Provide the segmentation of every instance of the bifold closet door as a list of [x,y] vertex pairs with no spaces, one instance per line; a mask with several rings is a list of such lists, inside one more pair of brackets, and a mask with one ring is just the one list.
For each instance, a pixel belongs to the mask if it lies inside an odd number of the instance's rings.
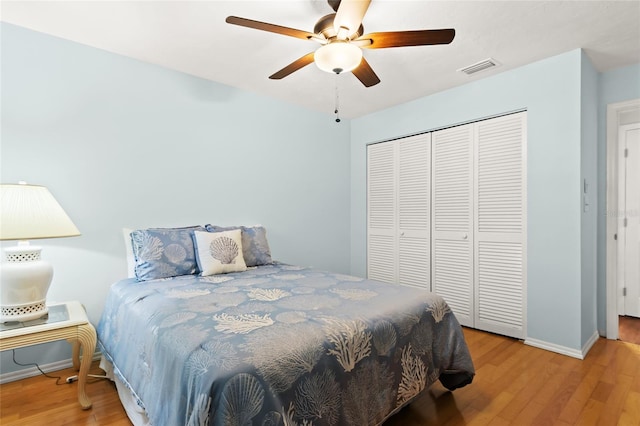
[[526,311],[526,113],[522,112],[476,123],[475,161],[475,239],[475,327],[481,329],[524,339]]
[[526,335],[526,111],[376,145],[368,146],[368,226],[368,278],[428,288],[444,297],[461,324],[519,338]]
[[430,133],[367,146],[367,198],[368,202],[367,223],[367,270],[368,278],[393,283],[397,283],[430,289],[430,212],[431,208],[430,191],[431,182],[430,155]]
[[464,125],[432,133],[432,251],[432,291],[444,297],[461,325],[473,326],[474,319],[473,262],[473,151],[472,141],[474,125]]

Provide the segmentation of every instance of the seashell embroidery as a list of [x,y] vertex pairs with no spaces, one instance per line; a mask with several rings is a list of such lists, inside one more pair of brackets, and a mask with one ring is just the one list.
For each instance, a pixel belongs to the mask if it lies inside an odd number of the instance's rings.
[[373,337],[373,344],[378,354],[378,355],[387,356],[396,345],[397,339],[396,332],[393,326],[390,322],[384,320],[375,325]]
[[137,232],[132,235],[137,247],[137,257],[139,261],[151,261],[160,259],[163,253],[164,249],[162,242],[159,238],[155,237],[143,232]]
[[178,244],[171,244],[166,247],[164,252],[165,256],[171,263],[178,264],[182,262],[186,259],[187,255],[186,251],[184,247]]
[[222,264],[235,264],[235,258],[238,256],[239,250],[237,243],[232,239],[225,236],[221,236],[212,241],[209,248],[211,256]]
[[236,425],[240,426],[252,424],[252,419],[261,411],[264,401],[264,389],[257,379],[251,375],[246,373],[240,373],[230,379],[225,385],[222,391],[220,406],[221,406],[221,417],[225,425]]

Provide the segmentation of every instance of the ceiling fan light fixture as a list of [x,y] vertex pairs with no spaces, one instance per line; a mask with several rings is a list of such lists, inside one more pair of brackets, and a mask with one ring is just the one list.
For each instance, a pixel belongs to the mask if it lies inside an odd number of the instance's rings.
[[335,41],[318,48],[314,55],[314,60],[318,68],[326,72],[339,74],[343,72],[349,72],[356,68],[361,63],[363,55],[362,50],[356,45],[341,41]]

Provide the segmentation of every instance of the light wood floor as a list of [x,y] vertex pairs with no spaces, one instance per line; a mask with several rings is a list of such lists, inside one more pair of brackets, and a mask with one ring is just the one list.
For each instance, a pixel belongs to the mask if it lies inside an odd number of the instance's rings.
[[[640,425],[640,346],[624,342],[599,339],[583,361],[528,346],[519,341],[471,329],[465,329],[465,334],[475,365],[477,374],[472,384],[449,393],[437,382],[426,394],[388,421],[384,426],[471,425]],[[82,411],[76,399],[77,383],[56,386],[54,380],[39,376],[0,386],[0,422],[3,426],[18,425],[119,425],[130,426],[129,422],[119,402],[114,386],[108,381],[91,379],[87,391],[93,402],[93,409]],[[74,373],[71,369],[56,372],[65,378]],[[100,371],[95,365],[92,372],[99,375]]]
[[640,345],[640,318],[633,317],[629,316],[619,316],[619,339],[626,342],[634,343]]

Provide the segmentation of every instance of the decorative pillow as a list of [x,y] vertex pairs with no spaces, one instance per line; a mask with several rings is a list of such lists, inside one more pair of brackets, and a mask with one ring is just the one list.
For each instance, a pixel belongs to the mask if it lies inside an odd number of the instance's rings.
[[245,263],[243,255],[241,231],[240,229],[220,232],[193,232],[193,239],[195,243],[196,253],[196,257],[202,276],[233,272],[245,271],[247,267]]
[[273,263],[266,235],[266,229],[260,225],[256,225],[251,227],[239,226],[222,227],[215,225],[208,224],[204,226],[208,232],[215,232],[239,229],[242,231],[242,237],[243,255],[247,266],[255,266],[269,264]]
[[135,275],[138,281],[143,281],[183,275],[191,275],[199,272],[197,265],[192,235],[193,231],[204,231],[204,227],[198,226],[180,228],[154,228],[131,231],[131,240],[135,261]]

